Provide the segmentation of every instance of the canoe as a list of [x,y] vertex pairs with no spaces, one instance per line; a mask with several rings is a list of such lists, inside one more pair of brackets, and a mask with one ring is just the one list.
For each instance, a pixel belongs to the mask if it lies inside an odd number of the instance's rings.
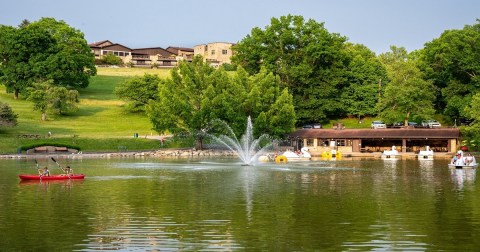
[[25,180],[59,180],[78,179],[84,179],[85,175],[84,174],[80,174],[64,175],[65,174],[59,175],[41,176],[37,175],[25,174],[20,174],[19,177],[20,179]]
[[473,168],[477,168],[478,166],[478,164],[470,165],[462,165],[448,164],[449,169],[450,168],[460,169],[471,168],[469,169]]

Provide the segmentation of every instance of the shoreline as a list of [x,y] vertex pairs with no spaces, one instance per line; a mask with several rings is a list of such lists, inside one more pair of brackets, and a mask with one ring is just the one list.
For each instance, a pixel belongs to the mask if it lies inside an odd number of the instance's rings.
[[[18,154],[4,154],[0,155],[0,159],[25,159],[48,158],[52,157],[77,159],[82,158],[110,158],[133,157],[171,158],[197,158],[220,157],[236,157],[238,156],[236,152],[228,150],[218,150],[208,149],[204,150],[186,149],[162,149],[154,151],[141,151],[119,152],[107,152],[85,153],[70,153],[52,152],[48,153]],[[381,159],[382,152],[363,153],[359,152],[352,152],[350,153],[343,153],[341,158],[368,158]],[[400,153],[400,159],[417,159],[417,154],[410,152],[405,153]],[[441,159],[450,159],[454,153],[443,153],[435,153],[433,157]],[[318,155],[312,155],[312,160],[322,160],[322,157]]]

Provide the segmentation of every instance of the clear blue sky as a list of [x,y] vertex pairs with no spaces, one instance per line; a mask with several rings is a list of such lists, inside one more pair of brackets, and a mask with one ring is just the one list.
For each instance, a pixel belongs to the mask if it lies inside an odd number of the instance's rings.
[[390,45],[403,46],[409,51],[422,48],[424,44],[440,36],[443,31],[451,29],[461,29],[465,25],[473,25],[480,16],[480,1],[476,0],[296,0],[175,0],[168,1],[158,0],[117,1],[107,0],[84,0],[80,1],[60,0],[5,0],[0,5],[0,25],[18,26],[24,18],[34,22],[42,17],[50,17],[64,21],[71,26],[83,32],[88,43],[104,40],[109,40],[132,48],[180,46],[187,47],[210,42],[237,42],[250,33],[253,27],[265,28],[269,24],[271,18],[290,14],[298,15],[324,23],[329,32],[338,33],[348,38],[350,42],[363,44],[375,52],[380,53],[388,51]]

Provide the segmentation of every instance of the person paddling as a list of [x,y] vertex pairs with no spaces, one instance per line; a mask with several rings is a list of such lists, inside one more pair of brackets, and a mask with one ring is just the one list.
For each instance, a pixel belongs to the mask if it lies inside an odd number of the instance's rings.
[[46,167],[43,169],[43,173],[42,171],[40,175],[41,177],[44,176],[50,176],[50,171],[49,173],[48,167]]

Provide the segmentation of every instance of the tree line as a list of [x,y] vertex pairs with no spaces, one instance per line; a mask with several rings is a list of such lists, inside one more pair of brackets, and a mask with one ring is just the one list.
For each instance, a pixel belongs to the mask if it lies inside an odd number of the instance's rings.
[[[198,134],[209,127],[208,122],[215,117],[225,120],[240,132],[247,116],[251,116],[260,131],[267,131],[276,137],[288,133],[296,126],[348,117],[378,117],[389,123],[401,121],[406,123],[435,117],[448,124],[453,124],[462,118],[475,121],[465,132],[466,136],[480,140],[478,114],[480,57],[480,23],[478,19],[473,25],[465,25],[463,29],[447,30],[420,49],[409,53],[402,47],[392,46],[390,51],[377,55],[364,45],[351,43],[344,35],[330,32],[321,23],[311,19],[306,20],[301,16],[289,15],[275,18],[264,29],[256,27],[240,41],[233,46],[232,64],[236,70],[226,72],[226,68],[214,69],[197,57],[190,63],[183,62],[173,69],[171,77],[165,80],[159,80],[154,76],[137,77],[123,84],[117,91],[118,96],[129,101],[127,109],[145,111],[157,131],[164,132]],[[0,82],[16,96],[23,94],[35,103],[34,90],[50,90],[49,86],[62,87],[70,91],[88,87],[88,77],[95,74],[94,58],[81,32],[49,17],[32,23],[23,23],[18,27],[0,26],[0,57],[4,60],[0,66]],[[50,97],[69,97],[71,103],[61,106],[53,102],[48,103],[47,109],[57,108],[57,112],[74,110],[75,93],[61,95],[56,93]],[[128,86],[133,86],[138,94],[128,94]],[[143,82],[155,83],[150,87],[141,87]]]

